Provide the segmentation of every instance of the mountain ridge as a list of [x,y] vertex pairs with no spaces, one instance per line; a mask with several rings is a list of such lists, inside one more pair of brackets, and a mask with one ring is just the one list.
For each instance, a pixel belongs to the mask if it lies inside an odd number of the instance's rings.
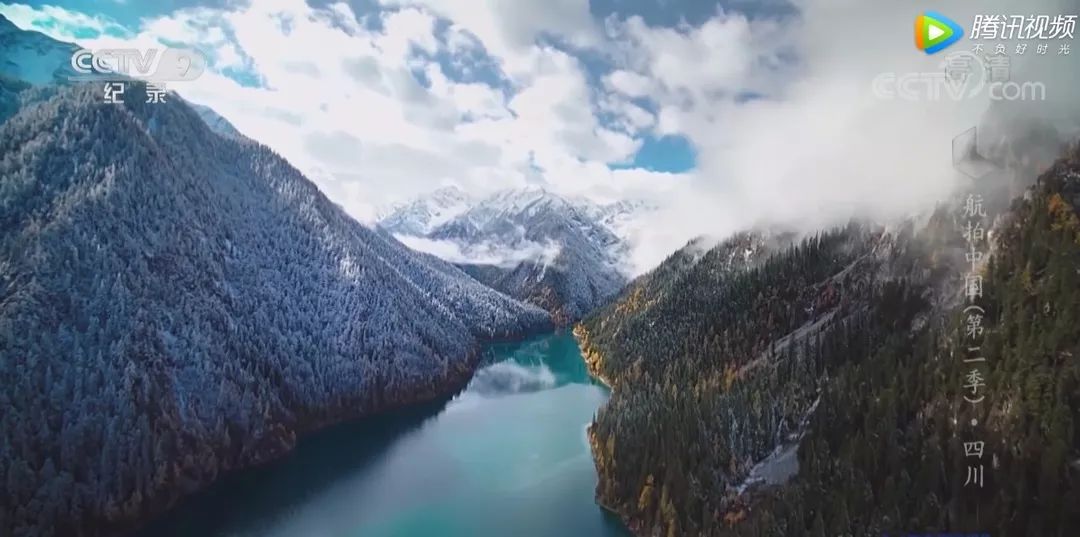
[[[268,460],[289,450],[299,434],[322,425],[452,394],[469,377],[482,341],[519,336],[551,327],[546,313],[484,287],[447,262],[409,250],[389,236],[358,224],[280,157],[261,144],[216,135],[184,102],[104,104],[93,87],[60,88],[52,98],[23,108],[0,127],[4,183],[0,188],[0,222],[9,230],[0,241],[0,331],[6,360],[0,366],[0,403],[8,409],[2,417],[0,528],[18,534],[108,535],[126,529],[228,471]],[[136,98],[142,86],[135,83],[127,93]],[[79,453],[101,453],[95,461]]]

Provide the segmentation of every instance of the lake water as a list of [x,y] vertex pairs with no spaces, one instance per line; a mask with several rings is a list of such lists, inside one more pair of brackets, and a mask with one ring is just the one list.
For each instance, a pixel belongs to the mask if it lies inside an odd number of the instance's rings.
[[235,474],[185,502],[139,534],[149,537],[453,537],[628,536],[619,523],[594,503],[596,475],[585,435],[586,426],[607,396],[606,389],[589,379],[574,338],[562,331],[520,343],[495,345],[467,388],[453,400],[329,429],[302,440],[292,455],[273,464]]

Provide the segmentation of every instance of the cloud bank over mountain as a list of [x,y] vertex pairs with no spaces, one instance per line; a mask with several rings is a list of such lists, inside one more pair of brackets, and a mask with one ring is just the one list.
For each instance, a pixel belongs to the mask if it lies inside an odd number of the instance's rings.
[[[640,266],[653,266],[671,251],[668,245],[704,232],[724,236],[753,224],[815,229],[861,215],[887,219],[918,211],[946,195],[967,179],[952,169],[951,138],[981,122],[990,102],[985,92],[973,98],[911,101],[879,99],[871,84],[880,73],[942,72],[945,53],[929,57],[912,47],[911,23],[919,10],[906,4],[827,0],[796,2],[800,16],[783,24],[778,32],[744,30],[746,23],[736,16],[690,32],[742,36],[729,46],[707,49],[720,58],[736,53],[750,59],[736,77],[717,77],[716,86],[679,85],[673,63],[690,63],[700,56],[691,53],[652,57],[631,79],[648,88],[646,81],[664,80],[667,86],[648,90],[661,104],[659,129],[686,135],[698,146],[701,157],[692,180],[680,185],[651,223],[643,222],[636,252]],[[1068,89],[1079,70],[1076,55],[1058,55],[1056,42],[1047,56],[1013,57],[1012,81],[1040,81],[1047,85],[1047,103],[997,103],[1002,106],[1075,122],[1077,106]],[[1007,2],[958,2],[948,5],[947,15],[969,26],[975,14],[1016,12],[1015,4]],[[1076,2],[1043,2],[1024,6],[1024,13],[1076,13]],[[793,55],[774,64],[762,50],[787,50]],[[699,98],[694,91],[733,94],[735,99]],[[751,91],[754,95],[739,103],[738,93]],[[953,47],[970,49],[972,42],[965,39]],[[628,32],[642,31],[632,20]],[[662,38],[649,33],[645,43]]]

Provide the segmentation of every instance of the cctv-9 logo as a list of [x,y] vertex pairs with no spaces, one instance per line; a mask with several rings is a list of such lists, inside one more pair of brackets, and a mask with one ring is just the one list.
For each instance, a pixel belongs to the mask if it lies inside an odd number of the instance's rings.
[[125,48],[123,49],[101,49],[93,51],[86,49],[77,50],[72,56],[70,62],[74,75],[68,78],[76,80],[90,80],[115,79],[118,75],[153,82],[191,81],[199,77],[205,71],[207,63],[205,56],[197,50],[176,48],[154,49],[144,49]]

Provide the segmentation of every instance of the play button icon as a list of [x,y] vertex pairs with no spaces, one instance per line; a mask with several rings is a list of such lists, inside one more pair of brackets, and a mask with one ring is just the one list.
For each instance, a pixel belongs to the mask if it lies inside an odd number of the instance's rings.
[[916,17],[915,24],[915,43],[917,48],[928,54],[933,54],[949,46],[959,40],[963,34],[962,28],[952,20],[938,13],[928,11]]

